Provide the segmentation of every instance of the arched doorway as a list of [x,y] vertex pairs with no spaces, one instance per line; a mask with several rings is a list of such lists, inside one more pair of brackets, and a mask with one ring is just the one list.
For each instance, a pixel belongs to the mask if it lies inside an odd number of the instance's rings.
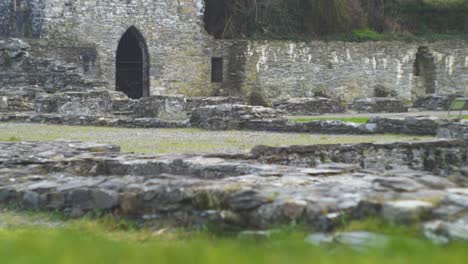
[[125,93],[129,98],[138,99],[149,95],[149,58],[147,48],[144,37],[141,34],[133,25],[124,34],[120,40],[118,45],[116,57],[116,89]]

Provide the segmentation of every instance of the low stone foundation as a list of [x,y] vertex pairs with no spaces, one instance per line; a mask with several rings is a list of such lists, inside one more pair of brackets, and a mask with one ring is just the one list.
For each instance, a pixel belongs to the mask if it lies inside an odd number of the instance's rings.
[[111,94],[111,92],[105,89],[100,90],[96,90],[80,92],[72,91],[74,92],[67,92],[42,95],[34,100],[34,104],[35,112],[40,113],[55,113],[65,115],[97,116],[105,116],[111,113],[113,104]]
[[[138,218],[155,225],[189,226],[196,227],[211,223],[253,229],[263,229],[298,221],[319,231],[330,231],[339,225],[344,217],[349,220],[379,215],[390,216],[389,210],[381,211],[386,203],[397,201],[429,201],[427,210],[431,212],[423,220],[434,219],[448,221],[462,217],[459,212],[468,209],[467,205],[459,202],[468,199],[462,192],[451,192],[455,188],[464,188],[468,186],[467,178],[463,176],[467,150],[466,146],[457,141],[438,140],[422,142],[382,144],[333,145],[279,148],[258,147],[250,154],[226,155],[167,155],[157,156],[120,153],[117,146],[66,141],[41,142],[0,143],[0,204],[32,210],[60,211],[71,217],[80,217],[87,213],[98,212],[111,212],[115,215]],[[452,178],[440,177],[449,172]]]
[[441,125],[438,130],[438,132],[437,136],[440,138],[444,138],[457,139],[462,140],[468,143],[468,121],[463,120],[459,122]]
[[129,118],[123,117],[119,118],[113,117],[87,116],[71,115],[49,114],[24,113],[18,114],[0,114],[0,122],[14,122],[29,123],[52,124],[60,125],[97,126],[113,127],[134,128],[186,128],[191,125],[186,121],[167,121],[156,118]]
[[371,113],[401,113],[408,112],[408,108],[400,99],[396,98],[387,98],[373,97],[375,98],[356,99],[351,103],[349,108],[356,111],[360,112]]
[[40,94],[45,92],[38,86],[33,85],[31,86],[21,86],[12,88],[10,87],[0,87],[0,112],[10,112],[33,111],[34,109],[34,99]]
[[382,143],[368,143],[349,145],[316,145],[312,146],[276,147],[270,147],[260,146],[252,150],[252,154],[255,159],[268,164],[277,164],[281,165],[313,167],[325,163],[342,163],[359,164],[362,168],[379,170],[380,169],[395,169],[407,167],[417,170],[422,170],[431,171],[438,174],[448,175],[458,168],[468,165],[468,150],[463,141],[459,141],[433,140],[434,141],[414,142]]
[[223,104],[224,105],[199,107],[201,108],[193,110],[190,121],[192,126],[212,130],[242,130],[250,127],[251,123],[256,121],[270,123],[274,122],[287,123],[283,112],[269,108],[258,106],[237,105]]
[[426,135],[437,135],[439,127],[450,124],[456,121],[456,119],[452,119],[436,117],[424,116],[419,117],[393,117],[385,118],[379,117],[371,118],[366,126],[374,132],[377,133],[386,133],[403,134]]
[[310,98],[293,98],[286,101],[278,102],[273,104],[273,108],[281,110],[290,115],[316,115],[330,113],[342,113],[346,112],[345,103],[340,101],[327,98],[319,97],[314,97]]
[[[268,108],[237,105],[235,108],[230,105],[203,107],[195,111],[191,120],[170,121],[159,118],[138,118],[130,116],[94,116],[51,114],[39,114],[31,112],[13,113],[0,113],[0,122],[16,122],[73,125],[142,128],[186,128],[193,127],[212,130],[247,130],[292,133],[337,134],[383,134],[387,133],[432,136],[436,136],[440,129],[455,123],[458,119],[449,119],[434,117],[401,117],[383,118],[379,117],[371,118],[367,124],[358,124],[340,121],[326,120],[311,121],[302,123],[298,122],[291,122],[284,118],[281,113]],[[453,138],[462,139],[462,137],[454,136]]]
[[447,111],[454,100],[454,99],[458,97],[457,95],[429,95],[427,96],[421,97],[419,98],[414,102],[412,107],[414,108],[426,110],[442,110]]
[[234,104],[247,105],[247,103],[245,99],[237,97],[188,97],[187,99],[186,97],[186,102],[185,111],[187,112],[191,112],[195,109],[206,106],[210,106],[228,104]]

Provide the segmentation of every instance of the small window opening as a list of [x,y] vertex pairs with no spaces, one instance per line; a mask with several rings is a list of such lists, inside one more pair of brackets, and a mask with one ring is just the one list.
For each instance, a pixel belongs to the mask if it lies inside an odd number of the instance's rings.
[[437,74],[436,70],[435,57],[431,52],[428,47],[424,46],[419,47],[416,55],[416,59],[414,63],[414,76],[420,77],[425,94],[432,94],[436,93],[436,88]]
[[212,64],[211,81],[214,83],[222,83],[223,81],[223,59],[221,58],[212,58]]

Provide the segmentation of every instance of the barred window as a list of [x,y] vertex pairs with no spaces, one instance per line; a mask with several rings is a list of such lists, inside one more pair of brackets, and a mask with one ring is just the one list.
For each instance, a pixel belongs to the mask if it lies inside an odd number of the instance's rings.
[[223,59],[221,58],[212,58],[212,66],[211,79],[213,83],[222,83],[223,81]]

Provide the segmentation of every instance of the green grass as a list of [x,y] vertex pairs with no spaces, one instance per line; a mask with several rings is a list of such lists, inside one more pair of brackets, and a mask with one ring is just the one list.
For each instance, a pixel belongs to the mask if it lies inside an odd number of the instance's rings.
[[458,119],[468,120],[468,115],[460,115],[462,116],[458,115],[449,115],[448,118],[456,119],[460,120]]
[[354,123],[363,124],[367,123],[370,119],[367,117],[302,117],[298,118],[294,118],[288,119],[293,122],[298,122],[302,123],[316,121],[324,120],[337,121],[350,122]]
[[[465,263],[468,257],[467,244],[454,244],[443,247],[436,246],[421,237],[416,227],[392,227],[378,219],[374,219],[358,222],[345,223],[343,230],[367,230],[392,235],[392,243],[385,248],[362,252],[356,251],[344,246],[318,247],[304,243],[304,238],[313,231],[298,227],[283,228],[269,239],[259,240],[239,238],[234,233],[225,233],[213,226],[200,230],[168,229],[159,230],[139,225],[132,221],[116,219],[108,215],[98,218],[85,218],[77,220],[66,220],[61,214],[49,213],[0,211],[0,254],[2,263],[133,263],[199,263],[203,264],[220,263],[320,263],[328,264],[343,263]],[[399,140],[418,140],[424,137],[394,135],[354,136],[318,135],[228,131],[222,132],[213,132],[195,129],[132,129],[89,127],[77,127],[2,123],[0,127],[0,141],[47,140],[63,139],[92,141],[122,145],[124,150],[146,153],[180,153],[234,151],[247,150],[256,145],[278,145],[367,142]]]
[[231,235],[226,236],[206,231],[167,230],[136,229],[131,223],[115,220],[110,216],[94,219],[69,220],[62,227],[25,226],[12,223],[18,216],[33,221],[55,221],[57,216],[48,216],[44,214],[24,213],[6,213],[9,217],[2,217],[0,212],[0,220],[5,220],[11,225],[6,228],[0,228],[0,255],[3,263],[65,263],[69,264],[80,263],[168,263],[173,264],[198,263],[202,264],[223,263],[316,263],[332,264],[347,263],[353,264],[370,263],[412,263],[448,263],[452,264],[465,263],[468,256],[467,244],[455,243],[443,247],[435,245],[415,234],[414,227],[393,227],[378,219],[369,220],[364,222],[352,222],[345,230],[365,230],[376,231],[390,236],[391,241],[385,248],[357,251],[345,246],[332,245],[319,247],[307,244],[304,240],[312,231],[297,229],[282,229],[274,233],[271,238],[264,239],[241,238]]
[[114,144],[121,146],[124,152],[131,152],[157,154],[203,153],[236,152],[246,152],[258,145],[278,146],[293,145],[332,144],[340,143],[347,144],[361,142],[380,142],[401,140],[403,141],[424,139],[428,138],[402,135],[323,135],[276,133],[245,131],[208,131],[197,129],[136,129],[68,126],[24,124],[0,123],[0,141],[42,141],[63,139],[70,140],[75,140]]

